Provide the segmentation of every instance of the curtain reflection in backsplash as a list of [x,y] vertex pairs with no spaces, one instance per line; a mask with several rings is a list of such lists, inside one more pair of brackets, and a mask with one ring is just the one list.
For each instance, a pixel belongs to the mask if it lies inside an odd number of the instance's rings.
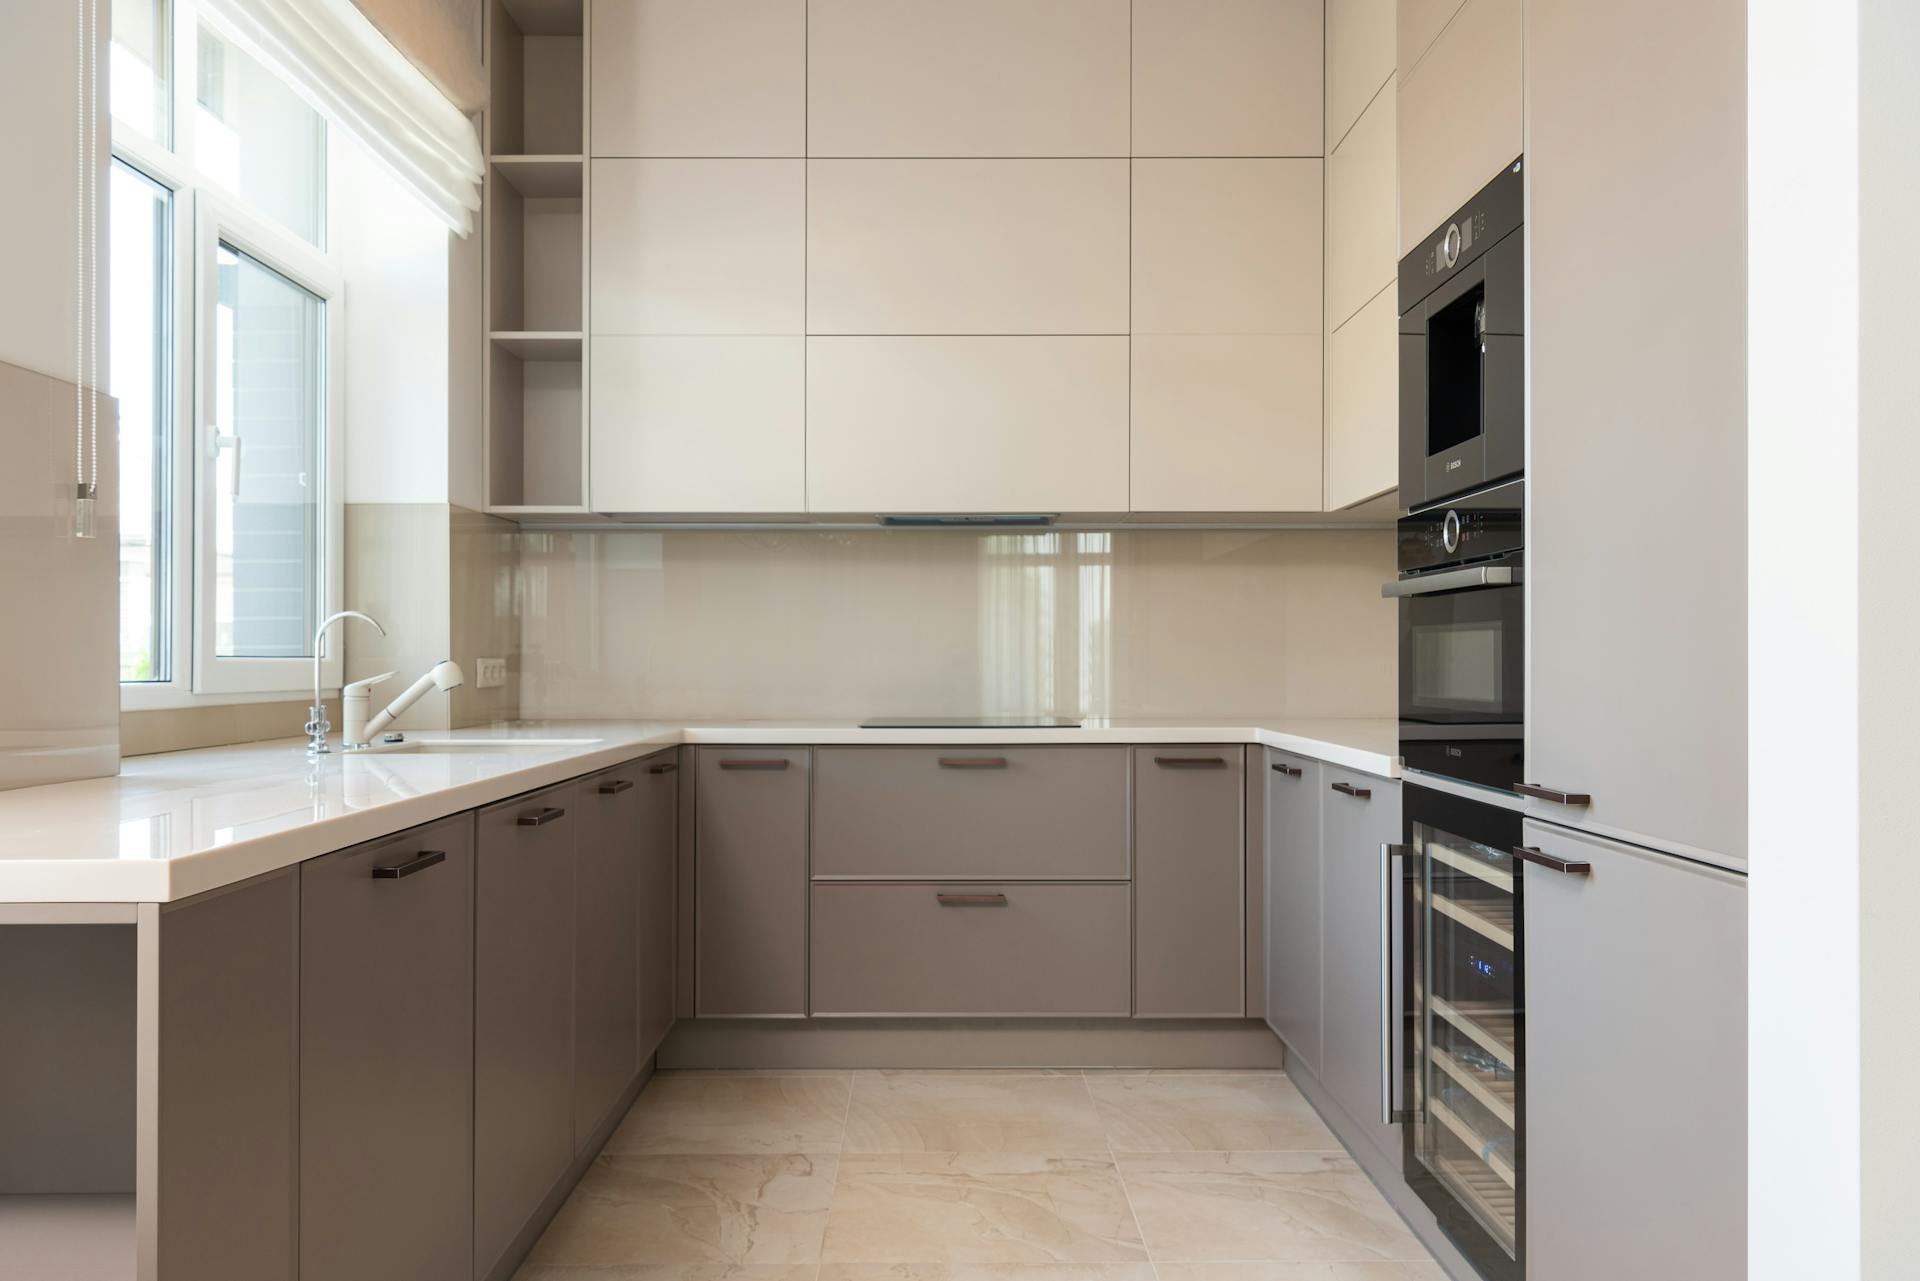
[[1100,717],[1110,715],[1112,535],[1106,532],[989,534],[981,538],[979,680],[985,714],[1041,714]]

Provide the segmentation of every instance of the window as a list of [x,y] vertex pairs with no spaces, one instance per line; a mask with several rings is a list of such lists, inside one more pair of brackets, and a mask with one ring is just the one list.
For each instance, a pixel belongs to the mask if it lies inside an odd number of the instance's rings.
[[[114,33],[110,83],[116,152],[109,191],[111,383],[120,402],[121,496],[121,668],[125,706],[163,706],[201,696],[289,696],[308,684],[316,621],[338,606],[341,573],[339,429],[342,301],[337,264],[327,251],[328,131],[323,117],[238,45],[201,21],[193,0],[113,0]],[[329,659],[323,674],[337,684],[338,659]]]

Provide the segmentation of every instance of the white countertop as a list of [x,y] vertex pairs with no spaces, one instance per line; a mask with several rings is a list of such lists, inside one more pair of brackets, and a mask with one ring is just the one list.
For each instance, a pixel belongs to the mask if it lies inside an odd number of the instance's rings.
[[[0,792],[0,903],[168,902],[683,743],[827,745],[861,744],[1242,743],[1270,746],[1386,777],[1399,774],[1397,723],[1391,720],[1254,718],[1231,721],[1192,719],[1093,720],[1067,729],[868,729],[832,721],[725,721],[679,724],[638,721],[522,722],[456,731],[409,733],[409,741],[482,740],[526,746],[469,753],[338,752],[311,764],[298,738],[127,759],[119,776]],[[552,745],[554,739],[591,739],[590,744]]]

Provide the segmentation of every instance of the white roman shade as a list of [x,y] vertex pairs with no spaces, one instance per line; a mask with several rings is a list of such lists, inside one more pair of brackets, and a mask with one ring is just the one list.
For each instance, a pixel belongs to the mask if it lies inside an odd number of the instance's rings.
[[352,0],[202,0],[202,13],[231,38],[284,77],[335,125],[347,131],[380,158],[460,236],[471,231],[472,213],[479,208],[483,158],[472,122],[356,8]]

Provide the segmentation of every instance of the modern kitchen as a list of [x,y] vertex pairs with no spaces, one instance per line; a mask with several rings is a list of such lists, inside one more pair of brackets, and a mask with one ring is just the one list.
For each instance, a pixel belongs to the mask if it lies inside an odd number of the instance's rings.
[[1920,1126],[1901,1071],[1920,1047],[1900,905],[1920,888],[1906,845],[1916,530],[1903,484],[1920,462],[1904,394],[1920,269],[1897,244],[1920,183],[1920,17],[1893,1],[1582,0],[15,0],[0,23],[0,97],[24,123],[0,220],[0,978],[0,1281],[1707,1281],[1906,1278]]

